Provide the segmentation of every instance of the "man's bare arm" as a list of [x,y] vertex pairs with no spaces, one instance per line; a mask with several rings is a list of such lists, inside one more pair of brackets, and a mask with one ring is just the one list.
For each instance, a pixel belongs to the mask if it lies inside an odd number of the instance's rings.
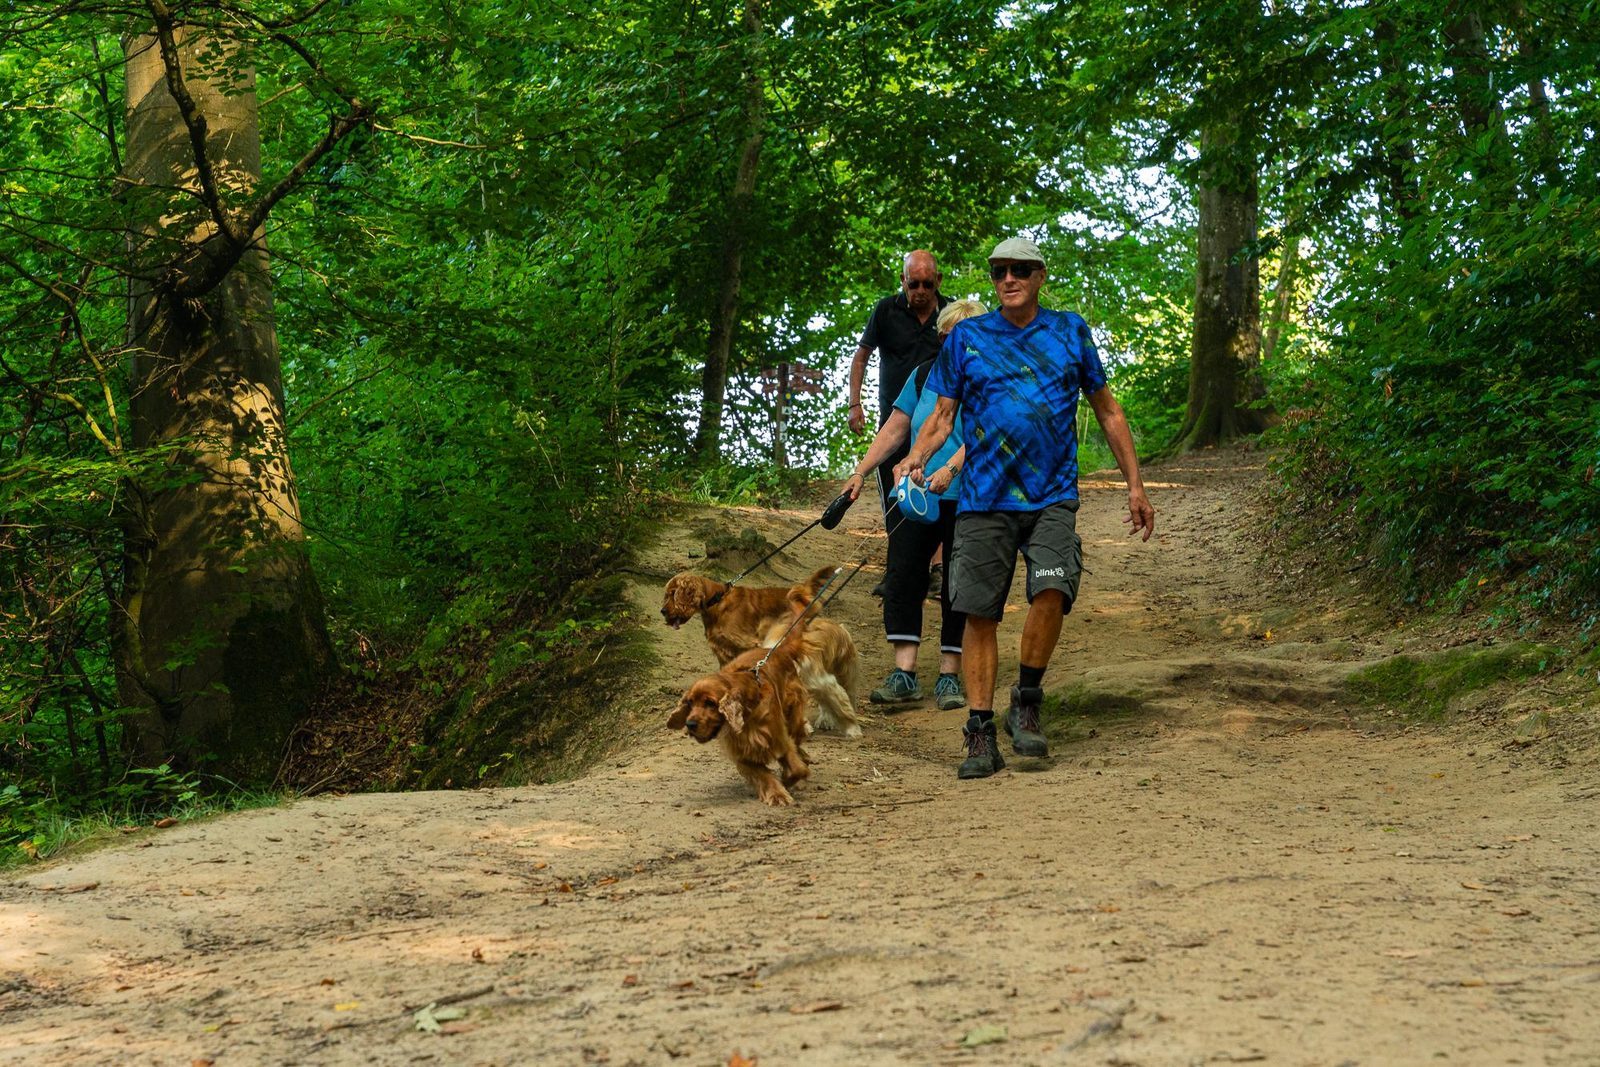
[[1155,510],[1148,500],[1141,477],[1133,439],[1123,410],[1107,386],[1087,397],[1128,486],[1129,498],[1129,514],[1123,521],[1131,524],[1129,534],[1143,531],[1142,541],[1148,541],[1155,529]]
[[849,399],[850,407],[848,413],[849,428],[855,433],[863,432],[866,426],[865,412],[861,402],[862,387],[868,360],[874,350],[869,347],[858,345],[853,357],[849,372]]
[[933,412],[924,423],[909,454],[893,471],[896,482],[910,472],[916,484],[924,484],[923,468],[928,458],[932,456],[951,434],[958,407],[957,401],[948,397],[940,396]]

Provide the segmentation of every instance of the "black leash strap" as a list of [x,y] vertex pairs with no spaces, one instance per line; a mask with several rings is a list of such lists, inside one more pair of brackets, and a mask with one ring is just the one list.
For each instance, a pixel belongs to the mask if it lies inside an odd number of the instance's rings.
[[[869,548],[856,563],[836,589],[822,601],[821,607],[825,608],[863,568],[876,550]],[[900,513],[899,518],[892,527],[888,527],[885,532],[887,538],[907,520],[905,513]],[[814,603],[822,595],[840,571],[836,571],[834,576],[830,578],[818,592],[817,597],[812,598]]]
[[847,493],[842,493],[827,506],[819,517],[802,528],[789,539],[725,584],[726,588],[708,599],[702,607],[706,608],[712,607],[721,600],[732,587],[815,527],[819,525],[826,530],[832,530],[837,526],[853,502]]

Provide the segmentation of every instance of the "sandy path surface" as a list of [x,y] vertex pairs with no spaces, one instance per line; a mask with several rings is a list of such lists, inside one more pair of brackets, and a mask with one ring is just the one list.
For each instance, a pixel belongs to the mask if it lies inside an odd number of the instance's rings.
[[[1549,769],[1469,734],[1357,729],[1345,716],[1336,682],[1353,664],[1388,652],[1395,638],[1344,609],[1350,590],[1327,589],[1301,603],[1276,603],[1246,536],[1252,458],[1234,455],[1181,462],[1152,472],[1162,534],[1146,546],[1122,538],[1120,489],[1091,479],[1080,521],[1090,572],[1045,684],[1069,705],[1055,714],[1051,760],[1017,761],[989,781],[957,782],[961,713],[919,708],[870,720],[864,739],[813,738],[814,775],[787,810],[759,806],[718,753],[660,729],[677,690],[712,665],[697,624],[659,632],[658,707],[630,747],[583,779],[553,786],[464,792],[328,797],[140,835],[0,884],[0,1061],[35,1064],[613,1064],[1268,1063],[1295,1064],[1600,1063],[1600,798],[1589,771]],[[859,505],[840,532],[810,534],[775,565],[788,578],[881,541]],[[861,645],[869,689],[889,666],[868,569],[834,606]],[[672,530],[644,564],[670,574],[698,544],[686,527]],[[779,537],[816,514],[748,511],[723,517]],[[1013,678],[1018,614],[1002,627],[1002,681]],[[433,1002],[464,1012],[438,1011],[441,1032],[420,1031],[414,1013]],[[660,584],[640,580],[635,609],[653,616]]]

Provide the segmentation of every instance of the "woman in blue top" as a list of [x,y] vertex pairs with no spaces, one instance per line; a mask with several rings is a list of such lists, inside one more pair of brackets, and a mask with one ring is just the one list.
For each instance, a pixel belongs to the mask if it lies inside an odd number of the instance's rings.
[[[897,704],[920,700],[923,694],[916,677],[917,657],[921,640],[925,594],[928,587],[930,560],[942,544],[946,560],[952,552],[960,469],[966,457],[959,417],[949,438],[927,463],[927,492],[938,497],[938,521],[925,524],[903,515],[896,504],[884,514],[889,543],[882,612],[887,638],[893,649],[895,665],[883,684],[869,695],[873,704]],[[915,369],[896,400],[892,412],[843,488],[852,501],[860,494],[865,474],[915,436],[931,413],[939,397],[923,389],[932,361]],[[952,610],[946,569],[940,587],[941,625],[939,673],[933,692],[939,710],[955,710],[967,704],[960,676],[965,615]],[[938,315],[938,329],[942,338],[961,320],[986,313],[985,307],[974,300],[950,302]]]

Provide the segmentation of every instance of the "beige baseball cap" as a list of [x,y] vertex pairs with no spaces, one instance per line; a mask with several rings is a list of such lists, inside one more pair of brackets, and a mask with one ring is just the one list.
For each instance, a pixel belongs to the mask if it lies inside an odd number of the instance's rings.
[[1000,260],[1030,261],[1045,265],[1045,261],[1037,245],[1032,240],[1021,237],[1012,237],[1001,241],[988,256],[989,261]]

